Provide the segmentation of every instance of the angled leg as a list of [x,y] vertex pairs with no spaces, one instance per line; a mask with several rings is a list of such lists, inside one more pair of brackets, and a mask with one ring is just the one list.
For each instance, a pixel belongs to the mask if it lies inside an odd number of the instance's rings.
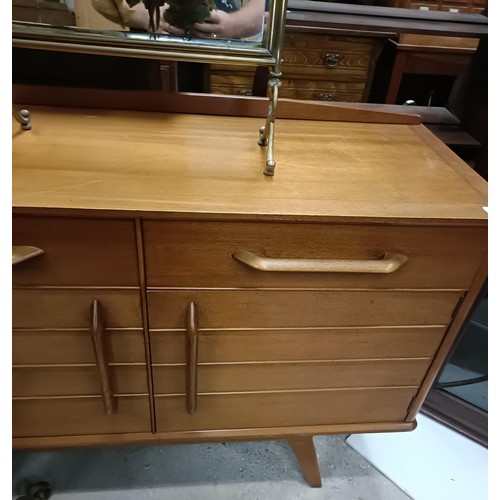
[[312,436],[299,436],[297,437],[289,438],[288,441],[298,461],[304,476],[311,487],[321,487],[322,483],[321,476],[318,464],[316,452]]

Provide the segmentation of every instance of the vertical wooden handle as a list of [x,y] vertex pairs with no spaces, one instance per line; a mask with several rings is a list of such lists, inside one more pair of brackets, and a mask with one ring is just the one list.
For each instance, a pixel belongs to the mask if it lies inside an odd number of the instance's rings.
[[194,301],[191,301],[188,305],[186,313],[186,334],[187,356],[187,408],[189,413],[192,414],[197,410],[197,377],[198,355],[198,315],[196,305]]
[[90,331],[95,352],[96,362],[101,384],[102,395],[105,411],[107,415],[113,415],[116,411],[116,400],[112,388],[109,366],[107,359],[104,331],[104,326],[102,308],[98,300],[93,300],[91,308],[91,314]]

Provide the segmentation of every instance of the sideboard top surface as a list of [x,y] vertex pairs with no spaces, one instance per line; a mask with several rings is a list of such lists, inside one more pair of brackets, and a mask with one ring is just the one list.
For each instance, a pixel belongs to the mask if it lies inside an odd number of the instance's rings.
[[339,219],[394,220],[486,223],[487,184],[422,125],[412,125],[281,119],[277,119],[275,153],[277,164],[275,177],[264,177],[265,148],[257,146],[258,129],[264,120],[257,118],[31,106],[33,129],[24,133],[13,120],[13,150],[12,199],[15,212],[41,210],[110,212],[115,215],[196,216],[218,216],[226,218]]

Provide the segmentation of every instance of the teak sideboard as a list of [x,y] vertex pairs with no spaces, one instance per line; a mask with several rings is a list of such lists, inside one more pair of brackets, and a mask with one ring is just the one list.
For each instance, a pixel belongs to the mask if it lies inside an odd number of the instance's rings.
[[[288,439],[311,486],[322,485],[312,438],[318,434],[409,431],[416,426],[416,416],[487,276],[487,242],[486,183],[412,116],[401,116],[318,104],[282,102],[276,128],[276,174],[272,178],[261,175],[265,154],[257,145],[257,132],[265,112],[265,99],[156,95],[155,100],[173,99],[173,113],[111,109],[135,106],[125,92],[55,91],[50,102],[45,91],[29,102],[28,93],[15,94],[18,103],[31,109],[33,130],[23,131],[13,122],[13,403],[13,447],[29,449],[89,445],[143,444],[241,440]],[[218,112],[241,116],[202,115],[210,106]],[[135,103],[147,109],[146,96]],[[45,99],[51,106],[35,105]]]

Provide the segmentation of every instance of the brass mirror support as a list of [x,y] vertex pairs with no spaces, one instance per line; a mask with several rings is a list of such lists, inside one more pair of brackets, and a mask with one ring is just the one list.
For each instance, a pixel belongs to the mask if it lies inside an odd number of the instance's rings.
[[[261,44],[240,40],[209,42],[193,42],[167,37],[159,41],[155,38],[136,33],[91,30],[77,27],[57,26],[17,21],[13,21],[12,35],[14,47],[44,50],[60,51],[153,59],[168,59],[174,61],[196,62],[209,64],[218,63],[240,65],[252,64],[271,68],[268,86],[269,102],[265,126],[259,128],[259,145],[267,147],[266,162],[263,174],[273,177],[276,165],[274,153],[275,120],[279,89],[281,85],[281,56],[287,9],[287,0],[270,0],[269,11],[266,15],[268,22]],[[25,109],[19,111],[13,110],[13,114],[23,130],[31,130],[30,112]]]
[[275,120],[279,89],[281,85],[280,78],[272,76],[268,83],[268,91],[269,101],[267,117],[265,125],[259,128],[259,145],[263,146],[267,146],[266,164],[263,173],[268,176],[273,176],[275,170],[276,162],[274,159],[274,142]]
[[17,109],[13,107],[12,109],[12,113],[14,117],[18,122],[21,126],[22,131],[23,130],[31,130],[32,126],[31,125],[30,113],[29,110],[25,109],[17,110]]
[[272,17],[282,21],[272,24],[268,33],[270,50],[274,58],[274,63],[268,83],[268,94],[269,100],[267,116],[265,125],[259,129],[259,145],[263,146],[267,146],[266,162],[263,173],[267,176],[274,176],[276,164],[274,156],[275,119],[278,100],[279,90],[281,86],[281,79],[282,50],[285,28],[287,0],[275,1],[271,3]]

